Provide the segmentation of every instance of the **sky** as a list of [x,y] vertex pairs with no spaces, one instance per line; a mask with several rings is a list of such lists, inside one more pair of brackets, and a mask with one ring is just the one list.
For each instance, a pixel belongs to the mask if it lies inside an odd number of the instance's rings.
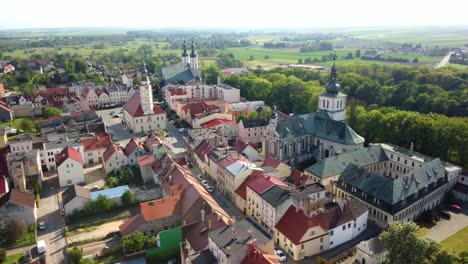
[[236,0],[232,1],[206,0],[141,0],[137,1],[121,0],[10,0],[0,0],[0,7],[3,11],[0,17],[0,29],[39,28],[100,27],[131,28],[166,28],[170,27],[183,28],[306,28],[335,27],[364,27],[426,25],[468,25],[468,17],[464,11],[468,10],[468,0],[448,0],[440,1],[418,0],[333,0]]

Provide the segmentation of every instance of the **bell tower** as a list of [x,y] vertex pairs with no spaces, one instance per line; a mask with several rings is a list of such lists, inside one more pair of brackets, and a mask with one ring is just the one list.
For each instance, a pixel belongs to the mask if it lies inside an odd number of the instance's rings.
[[142,109],[144,113],[144,115],[154,114],[153,106],[153,100],[152,87],[148,77],[148,70],[147,72],[145,61],[143,60],[144,69],[146,74],[145,78],[142,80],[139,87],[140,91],[140,100]]
[[330,119],[344,122],[346,118],[346,99],[347,95],[340,92],[341,88],[337,80],[337,71],[335,63],[336,59],[336,52],[333,58],[334,62],[331,70],[331,74],[326,86],[326,92],[319,96],[318,107],[318,111],[326,112]]
[[187,51],[187,45],[185,40],[184,39],[183,46],[182,61],[183,64],[188,64],[190,63]]
[[197,55],[195,51],[195,45],[193,41],[192,40],[191,46],[190,63],[190,68],[193,69],[198,69],[198,59]]

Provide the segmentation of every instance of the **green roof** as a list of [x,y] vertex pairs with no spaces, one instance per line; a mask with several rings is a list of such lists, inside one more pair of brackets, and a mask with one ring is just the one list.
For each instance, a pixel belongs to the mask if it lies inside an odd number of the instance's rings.
[[322,179],[334,176],[342,173],[350,163],[352,163],[358,166],[366,166],[383,161],[388,160],[384,150],[381,145],[375,145],[364,148],[350,152],[346,152],[341,154],[337,156],[326,158],[311,166],[305,169],[309,173]]
[[182,227],[177,227],[171,229],[159,232],[158,237],[159,235],[159,243],[160,247],[152,249],[146,251],[146,255],[147,259],[151,260],[158,259],[166,259],[174,255],[178,254],[180,248],[179,247],[182,240]]
[[406,177],[402,176],[397,179],[389,177],[376,173],[370,173],[365,169],[360,167],[355,164],[349,164],[340,176],[338,186],[343,183],[356,187],[357,189],[391,205],[395,204],[410,197],[412,195],[419,192],[425,188],[429,188],[429,184],[436,182],[440,179],[445,177],[445,169],[441,160],[438,158],[425,163],[415,171],[414,177]]
[[190,69],[190,68],[189,64],[188,64],[178,63],[180,64],[175,64],[161,67],[160,70],[160,74],[163,79],[167,82],[182,82],[187,83],[192,80],[198,77],[199,79],[200,75],[200,74],[199,70],[195,69]]
[[281,139],[293,138],[308,135],[315,135],[320,138],[339,143],[347,145],[352,145],[362,143],[364,142],[364,138],[359,135],[350,127],[344,122],[331,120],[325,112],[314,112],[312,113],[295,116],[279,120],[276,129]]

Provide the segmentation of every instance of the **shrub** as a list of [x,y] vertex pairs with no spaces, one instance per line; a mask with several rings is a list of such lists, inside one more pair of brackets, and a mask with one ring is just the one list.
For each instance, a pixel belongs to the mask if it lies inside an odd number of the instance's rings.
[[68,250],[67,249],[68,262],[71,264],[80,264],[80,260],[82,259],[82,254],[80,250],[76,247],[73,248]]
[[0,249],[0,263],[3,263],[6,259],[6,253],[5,249],[1,248]]
[[9,242],[13,243],[15,242],[27,233],[28,228],[24,220],[22,219],[15,219],[8,224],[7,234],[7,238]]
[[125,207],[129,207],[135,205],[137,203],[136,198],[134,194],[134,193],[129,190],[128,190],[122,195],[121,200],[122,198],[122,203]]

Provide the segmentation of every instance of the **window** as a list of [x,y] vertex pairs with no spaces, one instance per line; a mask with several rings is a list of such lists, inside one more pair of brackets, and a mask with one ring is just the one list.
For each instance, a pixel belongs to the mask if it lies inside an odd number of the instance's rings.
[[323,245],[321,245],[320,248],[321,252],[323,249]]
[[352,227],[351,226],[351,223],[348,223],[348,228]]
[[334,235],[334,231],[333,229],[330,233],[330,236],[333,236]]
[[304,244],[301,244],[301,249],[304,249]]
[[330,244],[330,246],[333,245],[333,241],[331,241]]
[[342,228],[342,230],[345,230],[346,229],[346,225],[343,225]]
[[320,240],[321,244],[323,241],[323,237],[321,237]]

